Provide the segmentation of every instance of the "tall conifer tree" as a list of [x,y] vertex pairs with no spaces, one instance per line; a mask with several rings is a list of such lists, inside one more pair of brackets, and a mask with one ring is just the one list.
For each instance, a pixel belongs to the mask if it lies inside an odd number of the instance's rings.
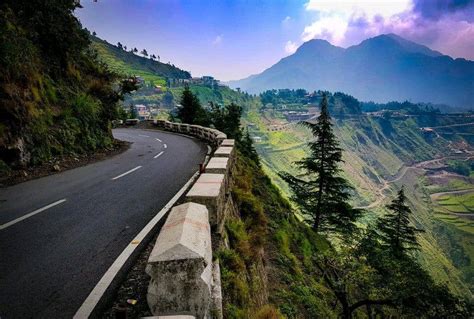
[[295,163],[303,172],[302,177],[296,177],[286,173],[280,173],[281,177],[288,183],[293,193],[292,198],[308,221],[316,232],[321,231],[351,232],[356,228],[354,223],[362,212],[351,207],[349,203],[351,187],[345,178],[340,175],[341,171],[339,165],[342,161],[342,150],[339,146],[337,139],[333,132],[333,126],[328,109],[328,101],[325,93],[320,105],[321,113],[316,123],[303,122],[312,132],[315,139],[309,143],[310,152],[309,156]]
[[178,110],[177,117],[184,123],[191,124],[208,125],[207,115],[205,111],[202,107],[197,96],[193,94],[188,85],[186,85],[182,94],[181,101],[181,106]]
[[409,218],[412,213],[410,208],[406,204],[406,198],[403,186],[398,193],[397,197],[387,206],[390,212],[385,216],[380,218],[377,224],[378,232],[380,236],[382,246],[389,249],[397,257],[402,257],[406,251],[416,249],[419,245],[416,237],[417,233],[422,232],[422,231],[411,225]]

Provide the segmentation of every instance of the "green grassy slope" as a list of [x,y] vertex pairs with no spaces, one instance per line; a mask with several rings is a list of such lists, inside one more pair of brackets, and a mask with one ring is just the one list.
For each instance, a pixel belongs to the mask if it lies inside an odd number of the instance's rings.
[[222,247],[216,254],[221,266],[224,313],[224,318],[254,318],[258,319],[273,318],[337,318],[339,310],[333,306],[333,296],[329,289],[322,283],[321,276],[314,275],[315,266],[312,259],[315,253],[323,253],[331,250],[331,246],[324,237],[314,234],[309,227],[296,219],[289,204],[281,195],[278,189],[255,163],[239,153],[237,157],[234,183],[232,189],[232,195],[239,212],[227,219],[225,227],[229,242],[228,247]]
[[190,73],[182,70],[172,65],[163,63],[139,56],[131,52],[125,51],[97,37],[91,36],[92,46],[97,52],[100,59],[108,65],[110,69],[120,74],[141,76],[146,82],[152,82],[156,85],[166,85],[166,78],[190,78]]
[[[191,85],[190,87],[193,93],[197,95],[202,105],[206,105],[210,102],[217,103],[223,105],[227,105],[231,103],[235,103],[247,107],[253,103],[254,103],[254,99],[249,96],[250,95],[240,93],[225,86],[220,86],[212,87],[200,85]],[[184,87],[174,87],[169,90],[173,94],[175,101],[179,101]]]

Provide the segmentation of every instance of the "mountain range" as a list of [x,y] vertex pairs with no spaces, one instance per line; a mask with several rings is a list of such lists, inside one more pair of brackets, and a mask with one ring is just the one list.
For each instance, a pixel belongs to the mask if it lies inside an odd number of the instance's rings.
[[405,39],[394,34],[386,34],[365,40],[359,44],[346,48],[337,47],[324,40],[311,40],[302,44],[294,54],[284,58],[261,73],[240,80],[227,82],[233,88],[239,88],[250,93],[258,93],[266,90],[283,88],[296,89],[340,91],[350,94],[361,100],[378,102],[399,101],[424,102],[449,105],[454,107],[467,109],[474,107],[474,62],[461,58],[455,59],[427,47]]

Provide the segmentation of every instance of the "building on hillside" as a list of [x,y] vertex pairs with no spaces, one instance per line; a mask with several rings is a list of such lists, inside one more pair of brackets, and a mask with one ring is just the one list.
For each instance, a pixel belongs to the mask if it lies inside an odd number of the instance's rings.
[[285,112],[283,112],[287,120],[287,121],[292,122],[304,121],[307,120],[313,116],[315,114],[311,114],[308,112],[289,111]]
[[163,87],[159,85],[155,85],[154,90],[155,93],[160,94],[164,92],[164,91]]
[[260,143],[262,140],[263,139],[259,136],[253,136],[251,137],[252,139],[255,143]]
[[170,88],[171,87],[178,87],[183,86],[187,84],[191,83],[191,81],[190,79],[176,78],[167,78],[167,82]]
[[138,117],[139,120],[146,120],[151,118],[151,115],[149,110],[148,107],[142,104],[136,104],[135,107]]

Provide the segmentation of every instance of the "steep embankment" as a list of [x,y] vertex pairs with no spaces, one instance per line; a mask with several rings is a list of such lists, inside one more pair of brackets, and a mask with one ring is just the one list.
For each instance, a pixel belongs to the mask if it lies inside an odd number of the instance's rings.
[[315,274],[316,267],[312,260],[316,253],[323,254],[331,249],[329,243],[322,237],[315,235],[309,227],[296,219],[288,202],[281,196],[279,191],[256,163],[243,155],[238,153],[235,175],[235,184],[232,189],[232,195],[238,207],[237,213],[226,221],[226,229],[228,234],[229,248],[222,248],[217,254],[221,264],[222,285],[224,300],[224,318],[279,318],[283,315],[290,318],[336,318],[340,310],[333,307],[333,297],[328,288],[321,283],[321,277]]
[[109,121],[115,116],[116,104],[121,99],[121,92],[117,88],[118,78],[103,65],[98,62],[89,50],[89,36],[72,13],[78,5],[78,1],[46,2],[4,1],[0,9],[0,106],[0,169],[3,173],[10,168],[29,166],[45,162],[57,156],[91,152],[111,146],[113,142]]
[[[450,230],[450,243],[446,245],[446,236],[449,226],[433,214],[430,198],[426,187],[423,169],[413,164],[449,154],[458,145],[463,145],[462,138],[456,137],[451,141],[435,134],[422,133],[419,126],[436,125],[443,123],[451,123],[457,119],[435,116],[427,124],[428,115],[418,117],[414,116],[404,117],[378,117],[358,114],[335,119],[335,131],[344,150],[344,174],[355,188],[355,205],[367,208],[366,222],[385,212],[384,207],[402,185],[405,185],[410,202],[415,212],[414,223],[426,231],[420,238],[422,248],[419,259],[435,278],[441,282],[448,282],[452,290],[462,294],[470,294],[468,281],[469,267],[458,267],[454,251],[466,251],[460,255],[469,255],[470,247],[454,243],[455,238],[463,237],[465,243],[469,243],[468,236],[472,235]],[[296,124],[289,124],[275,109],[261,112],[256,108],[246,114],[245,123],[249,124],[252,134],[260,137],[262,141],[256,144],[266,171],[281,188],[286,196],[290,195],[287,188],[276,173],[280,171],[298,172],[291,163],[303,157],[307,152],[305,144],[311,137],[307,130]]]

